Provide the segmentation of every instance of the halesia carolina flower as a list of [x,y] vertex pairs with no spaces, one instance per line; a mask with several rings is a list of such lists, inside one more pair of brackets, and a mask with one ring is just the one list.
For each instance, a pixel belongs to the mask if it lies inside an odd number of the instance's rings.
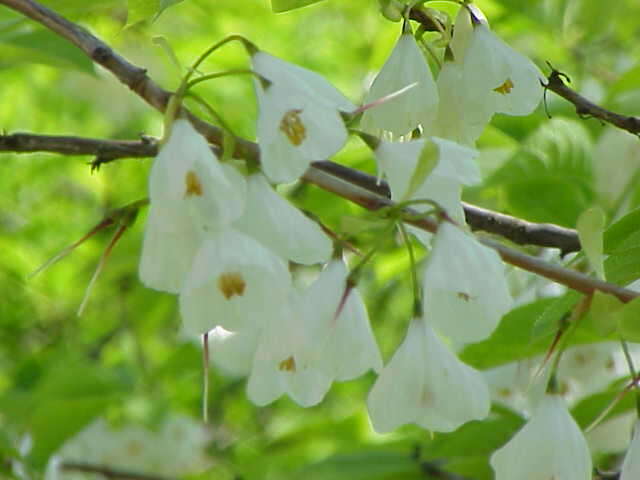
[[622,467],[620,478],[620,480],[634,480],[640,478],[640,421],[636,421],[632,440],[625,457]]
[[152,167],[149,179],[149,194],[151,205],[155,207],[158,213],[166,217],[166,223],[170,223],[173,216],[189,216],[199,229],[212,230],[224,227],[240,216],[243,210],[246,186],[243,176],[231,166],[220,164],[204,138],[196,131],[187,119],[178,119],[172,124],[169,138],[161,147]]
[[285,259],[302,264],[311,264],[324,262],[330,257],[332,250],[332,242],[316,222],[311,220],[278,194],[269,184],[266,178],[260,172],[247,177],[247,206],[242,217],[233,224],[235,228],[253,237]]
[[291,310],[274,319],[274,324],[269,326],[262,337],[254,361],[254,367],[249,381],[248,392],[251,399],[259,405],[267,404],[287,392],[299,405],[308,406],[320,402],[333,381],[344,381],[359,377],[371,369],[378,371],[382,368],[382,360],[370,326],[366,310],[359,292],[354,288],[344,300],[347,272],[342,260],[334,259],[329,263],[309,289],[303,292],[294,292],[291,299]]
[[[380,176],[384,175],[387,179],[391,190],[392,200],[403,201],[411,199],[429,199],[438,203],[453,219],[464,221],[463,211],[460,202],[461,185],[471,185],[480,182],[480,172],[474,160],[478,155],[477,151],[448,140],[435,137],[431,137],[404,142],[395,142],[381,141],[375,151]],[[430,208],[428,205],[415,205],[416,210],[423,211]]]
[[531,419],[509,442],[492,455],[491,464],[495,472],[495,480],[547,480],[551,479],[574,480],[590,480],[592,476],[592,464],[590,452],[582,432],[569,413],[563,399],[557,394],[547,394],[541,401]]
[[208,337],[209,347],[211,354],[211,362],[227,375],[236,377],[247,376],[251,371],[254,356],[262,328],[248,329],[236,332],[230,332],[218,326],[209,332]]
[[512,115],[527,115],[533,112],[542,99],[543,89],[541,82],[544,78],[538,68],[528,58],[512,49],[492,32],[486,23],[481,21],[473,24],[473,31],[464,51],[463,67],[464,87],[461,93],[465,95],[467,108],[480,111],[490,108],[494,112]]
[[163,215],[163,211],[152,205],[149,210],[145,231],[139,266],[139,277],[143,284],[150,288],[171,293],[179,293],[187,274],[191,268],[194,256],[199,248],[204,237],[204,232],[196,226],[189,216],[175,215]]
[[450,432],[467,422],[484,418],[488,415],[490,408],[490,400],[488,388],[481,374],[460,361],[438,337],[432,328],[422,319],[414,319],[411,323],[405,339],[381,373],[369,394],[368,403],[369,414],[374,428],[379,433],[388,432],[404,424],[414,423],[432,431]]
[[361,121],[361,129],[375,133],[380,130],[388,131],[398,136],[408,134],[418,126],[422,124],[423,130],[429,131],[437,110],[438,100],[438,92],[430,70],[420,49],[409,27],[400,37],[391,54],[375,79],[365,99],[365,104],[394,93],[410,85],[415,84],[415,86],[399,96],[365,111]]
[[455,342],[477,342],[489,336],[495,328],[504,314],[510,310],[512,301],[505,278],[503,264],[498,254],[493,250],[481,244],[474,237],[448,222],[442,222],[436,235],[434,245],[429,257],[423,279],[425,317],[434,322],[435,329]]
[[343,147],[348,137],[346,128],[339,112],[351,112],[355,110],[355,106],[318,74],[286,62],[263,52],[257,52],[252,57],[253,69],[271,83],[264,85],[257,81],[255,83],[259,106],[259,114],[257,126],[258,139],[261,151],[261,160],[264,172],[273,182],[290,182],[299,178],[313,161],[323,160],[331,156]]
[[237,331],[260,328],[269,311],[285,302],[290,288],[290,276],[286,263],[278,256],[251,237],[231,229],[207,234],[194,258],[193,264],[180,293],[180,307],[185,333],[200,335],[217,326],[221,326],[228,331]]

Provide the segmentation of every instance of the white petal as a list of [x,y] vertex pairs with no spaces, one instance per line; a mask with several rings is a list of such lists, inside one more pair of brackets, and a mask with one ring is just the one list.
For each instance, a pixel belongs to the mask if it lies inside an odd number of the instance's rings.
[[237,332],[230,332],[225,330],[221,327],[217,327],[210,331],[208,337],[211,362],[227,374],[231,376],[245,376],[250,373],[254,355],[256,350],[260,331],[258,328]]
[[257,88],[260,112],[258,119],[258,138],[261,151],[261,159],[264,172],[273,182],[290,182],[299,178],[313,161],[325,160],[343,147],[348,135],[342,118],[335,107],[309,94],[302,94],[299,90],[286,88],[274,83],[265,90]]
[[592,476],[592,466],[590,453],[586,442],[582,433],[569,413],[563,399],[557,395],[546,395],[527,424],[504,446],[492,455],[491,464],[495,472],[495,480],[545,480],[554,478],[565,480],[590,480]]
[[623,463],[621,473],[620,480],[635,480],[640,478],[640,421],[636,421],[632,440]]
[[290,276],[286,265],[281,258],[247,235],[230,229],[207,235],[194,259],[193,267],[188,275],[180,295],[180,309],[186,333],[201,334],[219,325],[230,331],[239,331],[251,328],[259,328],[268,311],[284,303],[290,289]]
[[425,316],[443,334],[458,342],[477,342],[489,336],[505,313],[510,310],[512,302],[504,275],[503,263],[495,251],[481,244],[474,237],[445,221],[440,227],[435,239],[435,244],[427,263],[423,283]]
[[421,51],[412,34],[407,33],[401,35],[391,54],[374,81],[365,99],[365,103],[369,103],[383,97],[398,91],[412,84],[417,83],[417,85],[399,96],[366,111],[363,115],[361,122],[361,128],[366,131],[374,132],[380,129],[392,132],[395,135],[406,135],[421,124],[425,130],[429,129],[437,111],[438,99],[438,92],[430,70]]
[[368,403],[370,416],[374,427],[378,432],[388,432],[405,423],[415,423],[430,430],[447,432],[452,431],[468,421],[482,419],[488,415],[490,407],[489,391],[480,373],[461,362],[442,342],[435,333],[424,321],[417,319],[412,321],[405,339],[379,377],[369,395]]
[[258,405],[267,405],[286,393],[299,405],[306,407],[319,403],[331,386],[332,378],[307,361],[306,351],[313,343],[306,316],[298,314],[299,299],[291,298],[292,303],[283,306],[279,315],[272,316],[261,338],[255,355],[252,369],[247,386],[247,394],[251,401]]
[[349,294],[339,315],[335,316],[345,291],[348,272],[343,261],[334,258],[320,274],[318,278],[304,294],[302,302],[302,312],[308,320],[308,330],[313,341],[312,350],[307,356],[308,361],[327,374],[333,379],[340,381],[349,380],[359,377],[370,369],[380,371],[382,367],[382,359],[370,325],[365,305],[358,289],[354,287]]
[[330,257],[332,250],[332,242],[322,230],[317,223],[311,220],[278,194],[268,183],[265,177],[260,173],[252,175],[248,178],[247,207],[244,214],[234,225],[237,229],[254,237],[264,245],[278,254],[283,258],[302,264],[311,264],[324,262]]
[[275,84],[290,91],[295,90],[300,90],[318,100],[326,103],[336,109],[345,112],[352,112],[356,107],[341,93],[319,74],[263,52],[259,50],[252,58],[252,64],[255,71]]
[[456,181],[465,185],[473,185],[481,182],[481,175],[475,160],[479,155],[479,151],[459,144],[453,141],[436,137],[431,137],[431,140],[437,145],[439,153],[439,161],[432,174],[448,178]]
[[535,109],[542,99],[543,88],[540,82],[543,77],[537,67],[527,58],[512,49],[490,31],[486,25],[476,25],[468,48],[464,58],[465,97],[470,101],[470,108],[484,109],[487,101],[493,105],[494,111],[511,115],[528,115]]
[[192,126],[187,119],[177,119],[172,126],[170,135],[166,143],[161,147],[152,167],[149,178],[149,194],[151,203],[169,211],[189,213],[200,228],[213,229],[226,225],[241,214],[244,208],[245,185],[243,177],[232,167],[220,164],[204,138]]
[[148,215],[139,266],[139,277],[144,285],[151,288],[172,293],[178,293],[182,287],[187,274],[191,267],[193,259],[201,243],[203,236],[202,232],[195,226],[190,217],[165,211],[151,204]]

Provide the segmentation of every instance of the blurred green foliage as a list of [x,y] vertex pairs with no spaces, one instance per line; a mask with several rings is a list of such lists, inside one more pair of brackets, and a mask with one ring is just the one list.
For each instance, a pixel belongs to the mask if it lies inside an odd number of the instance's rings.
[[[201,397],[200,348],[181,334],[175,297],[145,289],[136,277],[145,214],[118,243],[81,319],[74,313],[111,232],[100,232],[59,263],[29,281],[26,276],[56,252],[80,238],[110,209],[145,197],[149,160],[120,159],[92,173],[86,159],[49,154],[5,154],[0,155],[0,474],[11,474],[5,459],[15,456],[20,437],[30,431],[35,443],[28,460],[37,472],[64,442],[100,414],[116,422],[154,426],[172,411],[199,417]],[[197,478],[244,479],[407,479],[430,478],[420,461],[438,461],[443,468],[478,480],[491,478],[487,457],[522,424],[521,416],[498,406],[486,421],[469,423],[454,433],[434,435],[412,426],[387,435],[376,435],[369,425],[364,401],[374,375],[334,387],[321,406],[304,410],[286,398],[259,410],[244,395],[244,382],[211,372],[211,417],[214,433],[209,449],[214,466]],[[185,68],[208,46],[231,33],[242,33],[270,53],[320,72],[355,101],[361,100],[366,82],[387,56],[401,28],[380,16],[375,0],[330,0],[276,15],[266,0],[242,2],[233,0],[137,1],[49,0],[44,3],[93,31],[167,89],[175,89]],[[602,163],[633,173],[638,165],[625,164],[615,151],[598,154],[596,146],[607,128],[597,121],[578,118],[570,104],[548,92],[545,106],[528,118],[497,116],[479,142],[485,183],[464,193],[468,201],[534,221],[558,223],[572,228],[584,209],[601,204],[612,222],[640,205],[640,186],[623,184],[615,209],[602,196]],[[93,66],[76,48],[6,8],[0,6],[0,126],[3,130],[133,140],[142,133],[160,137],[162,118],[101,68]],[[603,106],[626,113],[640,113],[640,44],[637,40],[640,5],[636,0],[549,0],[533,2],[510,0],[477,0],[495,31],[548,72],[547,62],[571,76],[572,86]],[[556,299],[537,299],[510,312],[490,339],[462,350],[462,358],[477,368],[486,369],[546,352],[558,322],[579,296],[571,293]],[[361,280],[372,322],[386,360],[401,341],[412,311],[407,252],[390,243]],[[241,137],[254,139],[256,111],[251,82],[246,76],[211,81],[196,87]],[[606,276],[610,281],[626,283],[640,277],[640,210],[635,210],[608,230],[604,238]],[[292,199],[339,232],[348,218],[372,219],[365,211],[312,186],[301,185],[288,189]],[[233,44],[215,53],[202,69],[207,72],[247,66],[245,51]],[[374,161],[363,144],[353,141],[334,160],[373,173]],[[583,401],[575,410],[581,424],[590,422],[615,394],[613,390]],[[577,330],[570,343],[590,343],[602,339],[587,329]],[[181,71],[153,38],[164,36],[182,65]],[[355,234],[353,242],[365,250],[376,232]],[[285,10],[297,2],[274,2],[274,7]]]

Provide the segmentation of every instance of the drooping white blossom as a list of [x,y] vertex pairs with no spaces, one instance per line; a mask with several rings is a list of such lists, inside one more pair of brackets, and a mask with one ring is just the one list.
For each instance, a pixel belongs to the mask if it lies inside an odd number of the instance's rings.
[[152,167],[149,177],[149,195],[151,204],[166,220],[169,224],[174,216],[190,217],[197,227],[206,230],[222,228],[241,215],[244,208],[246,186],[243,176],[231,166],[221,164],[211,150],[204,137],[197,132],[188,120],[179,118],[173,123],[168,139],[161,147]]
[[494,470],[496,480],[547,480],[551,479],[574,480],[590,480],[592,476],[592,462],[587,443],[580,429],[571,416],[562,397],[555,394],[547,394],[541,401],[532,417],[522,429],[505,445],[494,453],[491,458],[491,464]]
[[217,326],[221,326],[228,331],[241,331],[245,329],[260,328],[271,309],[285,302],[290,288],[290,276],[286,263],[279,257],[250,236],[231,229],[208,234],[194,258],[193,264],[180,293],[180,309],[186,334],[200,335]]
[[[473,30],[469,38],[467,31],[463,28],[464,40],[458,43],[454,40],[453,44],[457,62],[461,63],[463,70],[464,87],[461,92],[465,97],[465,106],[473,112],[483,112],[490,111],[512,115],[527,115],[533,112],[542,99],[543,89],[541,82],[544,77],[532,61],[509,46],[493,33],[486,22],[474,18],[473,23]],[[469,14],[466,8],[462,8],[461,15]]]
[[410,85],[416,84],[411,89],[396,97],[365,111],[361,120],[361,129],[374,133],[380,130],[387,131],[399,136],[408,134],[420,124],[425,131],[429,131],[437,111],[438,99],[438,92],[429,67],[409,27],[401,35],[387,60],[373,82],[365,99],[364,104],[369,103],[398,91]]
[[480,341],[490,335],[504,314],[510,310],[512,301],[504,275],[504,266],[498,254],[493,250],[483,245],[471,235],[448,222],[443,222],[437,231],[433,248],[427,262],[423,279],[425,315],[439,332],[457,342],[463,343]]
[[480,373],[459,360],[439,338],[432,328],[422,319],[414,319],[411,323],[405,339],[381,373],[369,394],[368,403],[369,414],[374,428],[381,433],[388,432],[404,424],[414,423],[433,431],[450,432],[467,422],[484,418],[488,415],[490,407],[489,391]]
[[187,274],[192,265],[193,259],[204,237],[203,231],[196,226],[189,216],[173,215],[163,215],[161,210],[151,205],[148,214],[139,266],[139,277],[143,284],[150,288],[171,293],[178,293],[182,287]]
[[230,376],[236,377],[240,377],[249,375],[253,361],[253,359],[262,330],[258,324],[255,328],[242,330],[234,332],[228,331],[219,326],[211,330],[208,334],[210,361],[224,373]]
[[320,402],[334,381],[345,381],[361,376],[369,370],[379,371],[382,367],[382,360],[369,323],[367,312],[359,292],[355,289],[351,291],[339,312],[338,311],[346,286],[347,270],[342,260],[333,259],[319,275],[315,282],[306,290],[292,292],[289,308],[284,310],[280,316],[275,317],[262,336],[254,360],[254,364],[248,385],[248,396],[259,405],[268,404],[285,393],[302,406],[309,406]]
[[264,85],[259,81],[254,82],[259,105],[259,113],[257,125],[258,142],[260,146],[263,171],[273,182],[292,182],[303,174],[311,162],[326,159],[342,148],[347,139],[347,131],[340,113],[355,111],[355,106],[318,74],[289,63],[263,52],[257,52],[252,57],[253,70],[271,83]]
[[275,191],[260,172],[247,177],[247,207],[242,217],[233,224],[235,228],[255,238],[268,248],[277,253],[283,258],[300,264],[313,264],[327,261],[332,251],[332,242],[322,230],[317,223],[308,218]]
[[[441,205],[453,219],[463,222],[464,218],[460,201],[461,185],[471,185],[480,182],[480,172],[474,160],[478,154],[476,150],[463,146],[451,141],[435,137],[431,137],[404,142],[396,142],[380,141],[374,153],[378,164],[379,176],[385,175],[390,187],[392,200],[403,201],[413,199],[430,199]],[[425,178],[419,178],[419,170],[424,162],[433,162],[435,166]],[[427,206],[415,205],[416,210],[423,211],[431,207]]]

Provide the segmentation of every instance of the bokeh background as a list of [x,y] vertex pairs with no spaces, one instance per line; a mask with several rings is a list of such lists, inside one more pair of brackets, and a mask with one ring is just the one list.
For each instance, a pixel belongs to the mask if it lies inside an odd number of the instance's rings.
[[[426,479],[433,464],[473,479],[491,479],[488,456],[522,424],[522,412],[508,402],[496,404],[489,420],[471,423],[453,434],[433,434],[409,425],[388,436],[372,432],[364,403],[375,375],[334,386],[322,404],[306,410],[284,398],[265,408],[254,408],[244,395],[245,382],[211,371],[211,426],[205,430],[200,423],[202,379],[199,343],[181,334],[176,297],[143,288],[136,276],[146,212],[117,244],[81,318],[75,312],[112,231],[99,233],[57,264],[30,280],[26,276],[55,253],[80,238],[110,210],[144,197],[151,159],[122,159],[90,172],[90,157],[0,153],[0,477],[19,474],[14,459],[22,446],[25,470],[37,476],[52,454],[66,448],[67,458],[90,461],[97,452],[112,452],[111,465],[171,478],[254,479]],[[185,0],[156,15],[159,2],[136,0],[53,0],[42,2],[91,30],[167,89],[176,88],[186,67],[207,47],[232,32],[245,35],[265,51],[319,72],[356,102],[360,102],[367,86],[393,46],[401,27],[381,17],[376,0],[329,0],[276,16],[266,0]],[[546,105],[527,118],[496,116],[479,141],[484,184],[464,192],[467,201],[531,220],[574,227],[579,214],[592,205],[602,206],[611,222],[632,211],[640,202],[640,150],[638,138],[576,115],[572,105],[548,92]],[[107,72],[91,64],[78,50],[0,5],[0,129],[8,133],[24,132],[120,139],[162,135],[162,118]],[[609,109],[628,114],[640,113],[640,5],[634,0],[545,0],[526,2],[511,0],[477,0],[495,32],[549,73],[548,62],[571,77],[571,86]],[[577,298],[514,270],[509,275],[521,306],[506,318],[497,336],[462,351],[462,358],[478,368],[487,369],[537,357],[550,343],[549,332],[533,329],[560,316]],[[366,272],[361,285],[380,347],[386,360],[403,338],[412,310],[407,253],[391,239]],[[348,233],[356,245],[365,250],[377,233],[375,219],[366,212],[309,184],[292,184],[281,189],[294,203],[311,211],[334,230]],[[242,137],[255,139],[256,104],[250,78],[241,75],[200,84],[198,91]],[[615,393],[609,386],[623,373],[608,370],[597,387],[575,402],[574,414],[584,426]],[[375,174],[374,160],[365,145],[353,139],[333,160]],[[209,57],[204,72],[247,67],[246,53],[234,43]],[[609,264],[613,281],[625,283],[640,277],[639,262],[621,272]],[[574,344],[606,340],[587,331],[577,334]],[[604,466],[614,463],[618,451],[596,451]],[[457,8],[451,2],[435,1],[426,4],[452,13]],[[62,446],[90,424],[92,429],[73,445]],[[176,65],[156,37],[168,43],[181,65]],[[586,360],[606,363],[610,356],[585,355]],[[525,249],[561,262],[553,252]],[[612,418],[631,407],[623,401]]]

